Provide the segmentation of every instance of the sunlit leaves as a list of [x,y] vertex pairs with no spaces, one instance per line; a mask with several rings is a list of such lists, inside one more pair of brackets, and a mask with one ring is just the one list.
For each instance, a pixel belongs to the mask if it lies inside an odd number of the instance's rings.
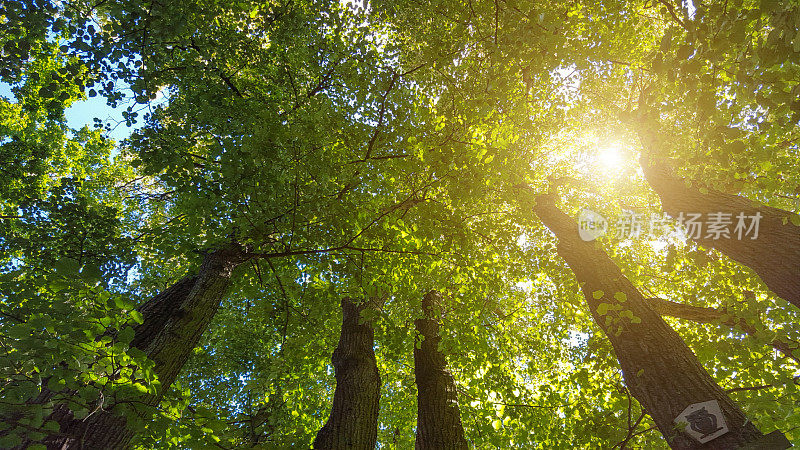
[[[50,431],[45,409],[24,404],[45,387],[77,391],[72,409],[78,418],[87,416],[100,398],[150,395],[159,387],[141,350],[127,348],[142,317],[136,303],[184,276],[201,254],[230,239],[250,244],[257,253],[287,255],[248,262],[236,270],[234,287],[153,419],[122,406],[143,448],[265,445],[278,448],[309,444],[329,408],[334,386],[330,352],[337,342],[340,297],[386,297],[381,310],[368,313],[376,324],[376,351],[383,380],[379,438],[386,446],[412,447],[414,425],[413,320],[420,316],[420,296],[432,288],[443,291],[441,347],[457,382],[463,422],[475,447],[557,448],[567,445],[609,447],[640,431],[627,445],[652,448],[666,445],[645,417],[636,430],[627,429],[642,411],[625,389],[612,349],[591,314],[569,268],[559,259],[553,238],[531,212],[532,198],[562,176],[575,180],[561,186],[568,209],[656,211],[658,202],[634,169],[638,144],[617,120],[644,106],[654,107],[675,145],[665,146],[686,172],[788,210],[797,198],[797,7],[789,2],[698,2],[694,14],[640,2],[441,2],[434,4],[372,2],[366,10],[328,2],[216,2],[197,0],[187,4],[114,1],[99,4],[34,2],[35,10],[3,5],[8,35],[2,34],[3,76],[17,100],[0,103],[0,144],[2,225],[1,338],[14,345],[0,356],[1,369],[13,382],[2,393],[22,411],[26,425]],[[752,273],[705,249],[671,241],[664,249],[645,241],[625,242],[610,236],[599,242],[640,291],[689,304],[726,309],[719,323],[695,325],[667,318],[726,389],[769,385],[736,398],[763,429],[785,428],[797,411],[793,366],[764,349],[777,336],[797,341],[797,315],[768,293]],[[126,109],[124,120],[145,122],[110,162],[112,144],[88,129],[69,134],[63,123],[62,109],[83,95],[122,102],[123,94],[142,107],[163,94],[168,100],[148,110]],[[640,323],[622,292],[590,292],[601,327],[613,333]],[[595,154],[600,141],[618,141],[632,159],[613,181],[599,170],[580,168],[582,155]],[[745,320],[732,328],[725,324],[735,316]]]

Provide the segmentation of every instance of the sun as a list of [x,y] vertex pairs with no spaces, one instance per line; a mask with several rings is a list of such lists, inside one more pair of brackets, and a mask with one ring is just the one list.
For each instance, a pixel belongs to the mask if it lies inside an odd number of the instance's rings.
[[619,171],[621,168],[623,163],[623,159],[620,147],[617,145],[612,145],[600,148],[597,156],[597,160],[600,165],[607,170],[614,171]]

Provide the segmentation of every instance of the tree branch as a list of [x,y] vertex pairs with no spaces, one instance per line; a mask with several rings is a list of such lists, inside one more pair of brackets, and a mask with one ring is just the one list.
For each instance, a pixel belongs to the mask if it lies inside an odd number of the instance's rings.
[[[693,321],[699,323],[711,323],[717,321],[732,328],[738,326],[747,334],[751,336],[756,336],[758,330],[747,322],[744,318],[738,317],[725,310],[706,307],[696,307],[675,302],[660,298],[648,298],[646,301],[654,311],[663,316],[668,316],[680,319]],[[787,342],[776,339],[769,344],[775,349],[800,364],[800,357],[793,355],[795,349]],[[731,316],[727,320],[721,321],[724,316]]]

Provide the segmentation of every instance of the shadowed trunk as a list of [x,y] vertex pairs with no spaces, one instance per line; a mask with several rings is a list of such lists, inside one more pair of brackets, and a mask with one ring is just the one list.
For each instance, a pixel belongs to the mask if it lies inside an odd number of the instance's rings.
[[440,341],[439,325],[435,311],[435,305],[440,297],[436,291],[431,291],[422,299],[423,318],[415,320],[416,331],[424,338],[419,346],[414,348],[414,359],[415,377],[418,393],[417,405],[418,409],[416,439],[415,448],[419,450],[459,450],[468,448],[460,418],[455,381],[447,369],[445,356],[437,349]]
[[[720,320],[727,315],[726,320],[720,322],[732,328],[738,327],[750,336],[755,336],[757,333],[757,329],[748,323],[745,319],[738,317],[724,310],[712,308],[691,306],[659,298],[648,298],[646,300],[649,306],[660,315],[674,317],[679,319],[688,320],[700,323],[711,323]],[[775,338],[769,345],[791,359],[800,364],[800,357],[793,354],[798,348],[786,342]]]
[[[768,287],[776,294],[800,308],[800,228],[792,223],[793,213],[759,204],[753,200],[707,188],[699,183],[676,176],[667,162],[655,160],[654,155],[664,154],[665,142],[659,132],[657,120],[645,117],[633,123],[644,149],[641,159],[641,165],[646,179],[661,199],[663,210],[675,219],[682,213],[701,213],[704,221],[712,213],[730,214],[730,236],[715,239],[703,229],[700,237],[692,239],[705,247],[716,249],[732,259],[754,270]],[[734,231],[738,223],[738,214],[750,217],[760,214],[757,239],[751,239],[753,232],[741,238]],[[745,225],[749,226],[751,221],[746,219]]]
[[[143,351],[147,357],[155,362],[154,371],[158,378],[160,386],[155,394],[147,394],[135,399],[126,399],[125,404],[136,404],[138,414],[145,416],[152,412],[151,407],[158,405],[164,393],[172,384],[216,312],[221,300],[229,288],[232,269],[248,258],[244,249],[235,244],[210,253],[206,256],[197,275],[184,278],[139,307],[138,311],[143,315],[143,323],[135,327],[135,335],[130,345]],[[102,409],[98,409],[83,420],[76,420],[69,408],[65,404],[58,405],[48,419],[60,423],[60,432],[47,437],[44,442],[49,449],[126,449],[135,433],[126,425],[127,421],[123,416],[116,414],[113,399]],[[52,392],[43,392],[40,398],[44,401],[53,396]]]
[[[573,271],[581,287],[594,320],[603,330],[611,342],[622,370],[625,382],[630,391],[652,418],[672,449],[704,449],[727,450],[758,439],[762,434],[745,416],[743,412],[709,375],[680,337],[648,304],[641,294],[608,256],[592,242],[583,241],[579,236],[577,223],[555,206],[554,198],[548,195],[538,197],[534,211],[558,239],[557,251]],[[686,434],[675,429],[673,421],[689,404],[718,400],[730,431],[707,443],[701,445]],[[633,315],[626,315],[624,311],[630,311]]]
[[332,355],[332,363],[335,369],[336,387],[330,416],[318,433],[312,447],[318,450],[337,450],[341,449],[364,450],[374,450],[377,440],[377,427],[380,393],[380,379],[373,348],[374,342],[374,331],[370,322],[361,319],[361,311],[373,307],[369,301],[357,306],[348,298],[343,298],[341,302],[343,317],[341,332],[338,344]]

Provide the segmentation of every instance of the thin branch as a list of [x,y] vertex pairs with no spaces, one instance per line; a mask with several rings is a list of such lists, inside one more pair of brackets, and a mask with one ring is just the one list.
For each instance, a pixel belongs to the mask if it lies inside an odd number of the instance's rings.
[[363,159],[364,161],[369,160],[373,151],[375,143],[383,125],[385,117],[387,99],[391,91],[394,87],[396,80],[400,77],[400,73],[397,72],[393,72],[389,85],[382,95],[381,106],[379,112],[379,117],[373,133],[368,143],[366,155]]
[[[683,304],[659,298],[648,298],[646,301],[652,309],[662,316],[668,316],[700,323],[712,323],[716,321],[720,321],[727,316],[729,317],[721,323],[732,328],[737,326],[750,336],[756,336],[758,332],[756,328],[748,323],[744,318],[738,317],[727,310],[704,307],[697,307]],[[787,357],[800,364],[800,356],[795,356],[794,351],[798,349],[786,342],[775,338],[769,345]]]
[[659,3],[665,6],[669,13],[678,24],[687,31],[691,31],[688,27],[685,22],[678,17],[674,10],[674,6],[667,0],[659,0]]
[[744,391],[748,391],[764,389],[765,389],[773,387],[775,386],[771,384],[765,384],[767,385],[755,386],[745,387],[741,387],[733,388],[725,390],[726,393],[730,393]]

